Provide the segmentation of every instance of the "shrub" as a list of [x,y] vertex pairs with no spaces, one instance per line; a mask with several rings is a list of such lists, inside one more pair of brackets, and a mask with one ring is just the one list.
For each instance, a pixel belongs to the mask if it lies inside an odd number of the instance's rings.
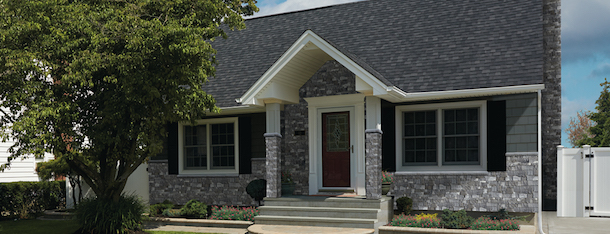
[[415,218],[420,219],[428,219],[432,218],[435,219],[439,218],[436,216],[438,215],[437,213],[431,214],[426,214],[422,213],[415,216],[417,217]]
[[168,217],[176,217],[181,215],[182,214],[181,210],[173,209],[169,208],[162,211],[162,215]]
[[441,224],[445,227],[443,228],[458,229],[465,229],[470,227],[474,220],[473,218],[467,215],[465,210],[455,211],[451,211],[447,209],[444,209],[440,219],[442,219]]
[[265,179],[259,179],[251,181],[246,188],[246,192],[256,201],[258,201],[260,206],[260,202],[266,195],[266,184],[267,184]]
[[520,228],[516,221],[507,219],[497,220],[493,220],[488,217],[481,217],[476,220],[470,225],[470,229],[475,230],[519,230]]
[[106,200],[94,198],[85,198],[78,205],[76,211],[76,217],[82,228],[82,233],[98,233],[102,234],[119,233],[128,233],[132,230],[139,230],[141,226],[142,214],[144,210],[145,206],[141,203],[136,195],[122,195],[118,202],[114,202]]
[[399,213],[409,214],[412,210],[412,204],[413,202],[411,198],[407,197],[401,197],[396,200],[397,208]]
[[433,215],[425,215],[420,217],[402,214],[400,214],[400,215],[396,217],[391,221],[389,225],[392,226],[408,227],[431,228],[438,228],[442,225],[440,225],[440,220],[436,217]]
[[22,182],[0,183],[0,210],[7,212],[11,217],[28,218],[31,214],[43,212],[46,209],[53,209],[62,205],[65,201],[65,181],[44,181],[40,182]]
[[182,207],[180,211],[182,215],[184,215],[190,217],[201,218],[205,218],[207,214],[207,205],[203,203],[196,200],[191,200],[186,203],[186,205]]
[[487,215],[486,217],[490,218],[492,220],[500,220],[505,219],[516,220],[520,220],[525,221],[528,216],[529,215],[523,216],[516,216],[510,215],[507,210],[503,208],[499,210],[498,211],[496,215]]
[[167,200],[162,203],[154,204],[155,205],[150,205],[149,211],[149,215],[152,216],[156,216],[162,214],[163,211],[167,209],[171,209],[174,208],[174,204],[173,204]]
[[241,208],[226,206],[219,207],[217,206],[213,206],[211,215],[210,215],[209,219],[220,220],[237,220],[250,221],[254,221],[254,217],[258,215],[259,213],[258,209],[254,207],[245,207]]

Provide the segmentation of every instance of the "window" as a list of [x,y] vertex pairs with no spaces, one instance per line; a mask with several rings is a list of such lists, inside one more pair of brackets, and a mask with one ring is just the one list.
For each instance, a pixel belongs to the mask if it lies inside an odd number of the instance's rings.
[[181,148],[179,151],[180,174],[225,173],[238,173],[238,148],[237,144],[238,140],[237,122],[237,118],[222,118],[220,119],[209,119],[197,121],[196,125],[181,124],[179,131],[179,142],[181,142]]
[[472,102],[462,102],[424,105],[400,106],[396,107],[397,141],[397,169],[406,171],[463,170],[485,170],[486,165],[486,154],[485,133],[486,123],[485,119],[486,113],[485,101],[474,101]]

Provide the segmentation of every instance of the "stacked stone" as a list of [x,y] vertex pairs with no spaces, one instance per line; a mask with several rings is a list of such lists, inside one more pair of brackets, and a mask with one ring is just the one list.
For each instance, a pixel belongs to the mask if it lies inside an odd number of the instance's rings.
[[413,199],[413,210],[441,210],[445,209],[456,210],[464,209],[468,211],[489,211],[494,212],[504,208],[511,212],[537,212],[538,187],[537,167],[538,169],[537,153],[507,153],[507,170],[496,172],[458,172],[438,174],[423,173],[395,174],[392,190],[397,198],[407,196]]
[[193,198],[210,205],[228,205],[253,206],[258,204],[245,191],[247,184],[253,180],[264,178],[265,168],[265,161],[258,159],[252,159],[252,174],[241,174],[237,176],[206,176],[196,177],[198,176],[172,175],[168,175],[168,164],[166,160],[149,162],[149,204],[156,204],[168,200],[176,204],[184,204]]

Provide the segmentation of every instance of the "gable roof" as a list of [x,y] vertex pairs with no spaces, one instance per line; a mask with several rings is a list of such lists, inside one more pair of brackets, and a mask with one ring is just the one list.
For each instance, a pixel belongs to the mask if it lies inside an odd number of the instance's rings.
[[542,84],[543,47],[542,28],[542,4],[537,1],[523,0],[519,1],[469,0],[457,1],[445,0],[377,0],[359,2],[246,20],[246,30],[228,32],[228,40],[219,39],[213,42],[213,47],[218,51],[216,76],[204,85],[204,89],[216,98],[218,107],[228,107],[241,105],[234,100],[240,97],[309,29],[387,86],[395,86],[407,93],[434,92],[538,84]]

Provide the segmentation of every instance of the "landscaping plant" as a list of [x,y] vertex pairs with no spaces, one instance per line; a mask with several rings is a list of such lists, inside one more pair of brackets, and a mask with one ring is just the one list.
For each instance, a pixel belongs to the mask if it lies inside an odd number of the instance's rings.
[[412,204],[413,202],[411,198],[405,196],[405,197],[398,198],[396,201],[397,207],[398,212],[400,213],[409,214],[412,210]]
[[435,215],[421,215],[415,216],[409,215],[401,214],[396,217],[390,222],[390,226],[410,227],[429,228],[441,228],[440,221]]
[[182,215],[182,214],[181,210],[173,209],[169,208],[162,211],[162,215],[166,217],[177,217]]
[[235,220],[250,221],[254,221],[254,217],[258,215],[259,213],[258,209],[254,207],[245,207],[241,208],[228,206],[217,207],[219,206],[213,206],[211,215],[210,215],[209,219],[220,220]]
[[83,233],[113,234],[120,233],[130,233],[130,230],[141,230],[142,213],[144,212],[145,207],[136,195],[126,195],[122,194],[118,202],[113,202],[99,198],[85,198],[78,205],[76,211],[76,217],[80,225]]
[[44,181],[40,182],[22,182],[0,183],[0,211],[4,211],[10,217],[16,217],[22,219],[28,218],[33,214],[42,212],[46,209],[52,209],[56,208],[65,201],[65,181]]
[[470,225],[470,229],[475,230],[519,230],[520,228],[516,221],[507,219],[495,220],[493,220],[488,217],[481,217],[476,220]]
[[443,209],[443,213],[441,216],[441,223],[444,228],[455,229],[465,229],[470,227],[474,220],[472,217],[468,216],[465,210],[456,211],[452,211],[447,209]]
[[149,210],[149,216],[156,216],[161,214],[167,209],[172,209],[174,206],[174,204],[168,200],[166,200],[162,203],[154,204],[155,205],[150,205]]
[[181,208],[180,213],[188,217],[201,218],[205,218],[207,214],[207,205],[194,199],[189,201]]
[[382,170],[382,183],[391,183],[389,184],[393,183],[394,178],[392,174],[384,170],[383,172]]

